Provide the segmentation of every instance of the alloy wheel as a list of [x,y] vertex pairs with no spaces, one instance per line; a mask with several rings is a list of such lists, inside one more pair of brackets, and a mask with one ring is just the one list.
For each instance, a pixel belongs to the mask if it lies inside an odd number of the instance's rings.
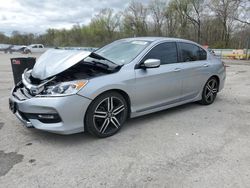
[[205,87],[205,99],[207,103],[212,103],[214,100],[217,94],[218,90],[218,84],[216,80],[214,79],[210,79],[207,83]]
[[104,99],[98,104],[94,112],[93,118],[93,122],[95,127],[101,135],[102,134],[111,134],[115,132],[120,128],[123,117],[124,119],[125,113],[125,105],[122,100],[121,100],[117,97],[112,96]]

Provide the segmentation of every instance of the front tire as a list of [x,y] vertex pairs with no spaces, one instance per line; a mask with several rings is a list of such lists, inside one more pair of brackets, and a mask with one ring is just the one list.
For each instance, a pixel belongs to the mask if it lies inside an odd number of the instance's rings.
[[216,97],[218,92],[219,86],[218,80],[214,77],[213,77],[209,79],[206,83],[203,89],[202,96],[202,100],[199,102],[204,105],[209,105],[213,103]]
[[102,94],[95,99],[93,101],[90,105],[85,116],[85,127],[89,133],[90,133],[95,136],[102,138],[108,137],[113,135],[117,133],[121,128],[125,122],[127,118],[128,114],[128,106],[126,101],[122,95],[116,92],[107,92],[103,94]]

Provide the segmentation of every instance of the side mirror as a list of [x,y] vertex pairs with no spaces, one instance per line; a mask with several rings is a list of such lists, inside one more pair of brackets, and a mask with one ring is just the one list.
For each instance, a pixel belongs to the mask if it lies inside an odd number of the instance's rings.
[[143,68],[158,68],[159,67],[161,62],[160,61],[159,59],[148,59],[145,61],[144,62],[142,65]]

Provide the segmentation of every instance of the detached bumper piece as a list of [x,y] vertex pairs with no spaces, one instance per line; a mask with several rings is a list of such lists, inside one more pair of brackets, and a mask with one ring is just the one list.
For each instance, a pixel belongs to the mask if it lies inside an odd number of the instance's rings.
[[24,126],[28,128],[32,128],[33,126],[31,122],[24,116],[23,117],[22,113],[19,112],[17,108],[17,104],[13,101],[9,99],[9,108],[23,124]]
[[22,122],[25,127],[29,128],[33,128],[33,126],[31,122],[20,114],[17,110],[15,113],[15,114],[18,119]]

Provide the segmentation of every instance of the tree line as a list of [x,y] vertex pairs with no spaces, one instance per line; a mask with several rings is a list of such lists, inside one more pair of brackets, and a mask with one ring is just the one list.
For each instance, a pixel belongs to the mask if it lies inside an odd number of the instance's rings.
[[23,34],[17,31],[13,31],[11,37],[0,33],[0,43],[21,44],[41,43],[47,46],[86,46],[99,47],[120,38],[140,36],[153,36],[176,37],[192,40],[204,45],[206,44],[213,48],[245,48],[250,39],[250,25],[249,20],[250,4],[248,0],[171,0],[167,1],[161,0],[151,0],[148,4],[144,4],[139,1],[132,1],[123,11],[117,12],[110,8],[103,9],[93,17],[88,25],[82,25],[76,24],[70,30],[62,29],[49,29],[43,34],[38,35],[30,33],[28,34]]

